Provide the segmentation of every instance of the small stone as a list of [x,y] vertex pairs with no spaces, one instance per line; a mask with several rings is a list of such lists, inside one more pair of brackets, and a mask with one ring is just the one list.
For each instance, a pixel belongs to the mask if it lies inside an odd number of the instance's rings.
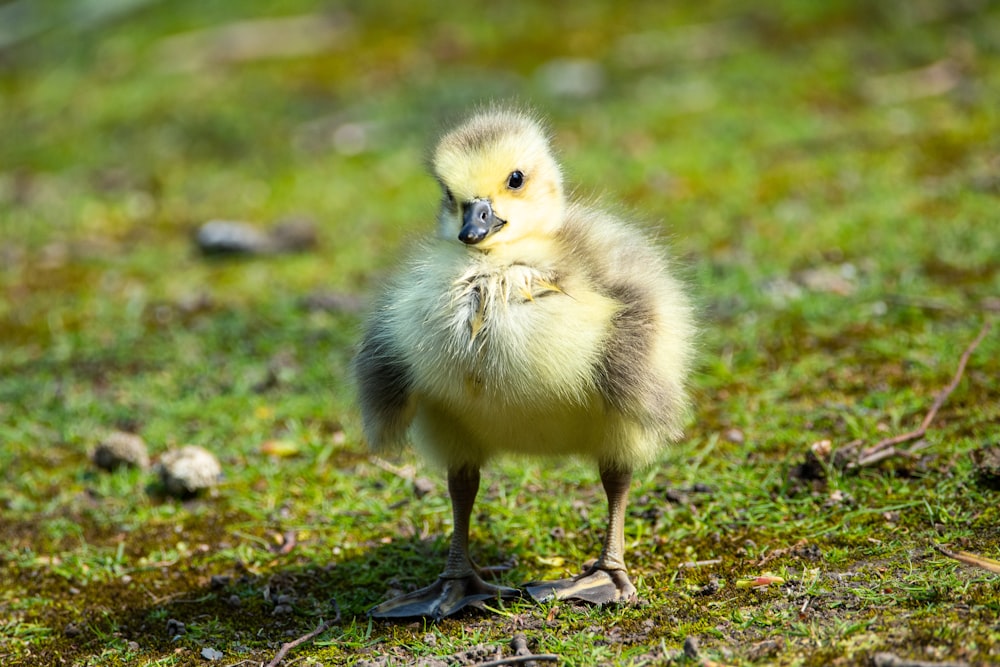
[[189,497],[215,485],[221,476],[221,467],[215,456],[203,448],[195,446],[187,446],[166,452],[161,458],[156,470],[167,493],[177,497]]
[[981,483],[989,488],[1000,489],[1000,445],[984,446],[971,452],[970,456],[976,471],[976,473]]
[[519,656],[530,655],[530,650],[527,643],[527,639],[525,633],[516,633],[511,641],[511,648],[514,652],[515,656]]
[[224,255],[257,254],[269,251],[270,247],[270,241],[267,236],[248,223],[237,221],[213,220],[203,224],[196,232],[195,241],[202,253],[206,255]]
[[204,255],[211,256],[238,255],[255,255],[305,251],[317,246],[316,226],[312,221],[302,218],[295,218],[280,222],[268,231],[261,231],[253,225],[240,221],[212,220],[201,225],[195,235],[195,243]]
[[743,444],[745,441],[745,437],[744,432],[736,428],[732,428],[726,431],[725,436],[726,440],[732,443],[739,444]]
[[171,618],[167,622],[166,630],[169,637],[174,638],[179,636],[185,634],[186,630],[185,624],[175,619]]
[[242,607],[242,599],[238,595],[234,594],[230,595],[227,601],[230,607],[237,608]]
[[224,656],[224,654],[216,649],[208,647],[201,649],[201,655],[203,659],[210,661],[214,661],[221,660]]
[[720,584],[718,578],[714,577],[711,577],[708,583],[697,590],[694,594],[697,596],[708,596],[713,595],[720,590]]
[[699,643],[697,638],[693,636],[688,636],[685,640],[683,646],[684,655],[691,660],[697,660],[699,653]]
[[810,445],[810,449],[815,456],[817,460],[824,461],[828,460],[830,458],[832,451],[832,441],[825,439],[814,442]]
[[749,658],[754,661],[758,661],[763,659],[772,657],[779,653],[783,646],[783,642],[775,639],[761,641],[750,646],[747,652]]
[[434,483],[426,477],[419,477],[413,480],[413,486],[414,492],[418,499],[422,498],[430,493],[434,490]]
[[230,584],[231,580],[231,576],[221,575],[212,575],[210,579],[210,588],[214,590],[222,589],[226,587]]
[[293,611],[293,607],[288,604],[278,604],[274,609],[272,613],[275,616],[279,616],[290,615]]
[[94,464],[101,469],[110,471],[122,467],[134,467],[142,469],[148,468],[150,462],[146,444],[142,438],[134,434],[118,431],[111,433],[102,440],[93,451],[91,458]]
[[283,594],[277,596],[276,601],[276,605],[290,605],[294,603],[296,597],[289,595]]
[[77,623],[71,622],[65,626],[64,631],[64,635],[70,638],[79,636],[82,632],[81,627]]

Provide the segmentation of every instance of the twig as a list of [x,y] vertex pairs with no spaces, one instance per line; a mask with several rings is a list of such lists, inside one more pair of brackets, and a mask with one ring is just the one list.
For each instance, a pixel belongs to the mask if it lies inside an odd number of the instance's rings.
[[313,631],[294,640],[283,644],[273,659],[268,663],[266,667],[277,667],[290,650],[311,640],[324,632],[332,626],[340,622],[341,618],[341,611],[335,599],[332,601],[335,612],[335,618],[322,622]]
[[899,657],[892,653],[886,652],[881,652],[874,655],[872,661],[876,667],[968,667],[968,663],[962,662],[933,662]]
[[513,665],[526,663],[534,661],[545,662],[557,662],[560,656],[553,654],[530,654],[528,655],[513,656],[474,664],[468,667],[501,667],[507,665]]
[[1000,574],[1000,561],[963,551],[952,551],[938,544],[934,544],[935,549],[944,555],[964,563],[982,568],[995,573]]
[[920,440],[908,449],[901,449],[894,446],[883,449],[875,450],[875,447],[863,451],[855,462],[850,467],[865,467],[873,465],[885,459],[891,458],[895,456],[904,456],[913,459],[919,458],[915,454],[931,445],[926,440]]
[[968,346],[961,356],[955,373],[951,381],[939,392],[919,427],[915,430],[885,439],[866,449],[862,450],[854,461],[850,462],[845,466],[849,469],[871,465],[884,459],[897,455],[912,455],[919,449],[927,446],[920,447],[916,445],[908,450],[900,450],[895,446],[903,443],[918,440],[924,436],[941,407],[960,382],[969,358],[989,331],[991,327],[990,321],[986,321],[976,337]]
[[760,567],[775,559],[779,558],[808,546],[808,540],[804,538],[790,547],[776,549],[765,555],[757,562],[757,566]]
[[678,565],[678,568],[682,569],[695,568],[720,564],[722,563],[722,559],[720,557],[715,559],[711,559],[696,561],[691,561],[683,562]]
[[416,473],[415,468],[411,465],[398,466],[380,457],[374,455],[369,457],[369,462],[379,468],[404,480],[411,482],[415,481]]

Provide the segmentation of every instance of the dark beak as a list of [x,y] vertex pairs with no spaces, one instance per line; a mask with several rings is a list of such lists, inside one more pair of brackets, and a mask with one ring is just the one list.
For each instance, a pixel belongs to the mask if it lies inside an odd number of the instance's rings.
[[507,222],[495,216],[490,203],[488,199],[477,199],[463,204],[463,226],[458,237],[463,243],[470,245],[478,244],[488,236],[501,228]]

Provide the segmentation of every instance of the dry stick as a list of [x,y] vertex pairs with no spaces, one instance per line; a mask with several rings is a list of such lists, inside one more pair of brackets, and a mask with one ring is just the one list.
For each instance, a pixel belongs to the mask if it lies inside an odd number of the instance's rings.
[[872,661],[875,667],[968,667],[968,663],[962,662],[933,662],[899,657],[892,653],[886,652],[881,652],[874,655]]
[[341,611],[335,599],[333,601],[336,616],[332,619],[321,623],[313,631],[294,640],[283,644],[273,659],[268,663],[266,667],[277,667],[282,660],[290,650],[300,645],[313,639],[327,630],[333,625],[340,622],[341,618]]
[[933,544],[935,549],[944,555],[964,563],[985,569],[995,573],[1000,574],[1000,561],[963,551],[953,551],[937,544]]
[[506,665],[513,665],[536,661],[543,662],[555,662],[559,660],[559,656],[554,654],[534,654],[532,655],[513,656],[474,664],[468,667],[502,667]]
[[909,448],[905,450],[894,447],[890,447],[877,450],[874,447],[869,450],[865,450],[859,457],[852,467],[864,467],[873,465],[885,459],[900,455],[906,456],[915,459],[919,457],[915,456],[917,452],[930,446],[926,441],[919,441]]
[[722,563],[722,558],[715,558],[717,559],[712,559],[697,561],[691,561],[683,562],[678,565],[678,568],[682,569],[689,568],[697,568],[705,566],[717,565]]
[[888,438],[861,452],[856,467],[886,458],[878,454],[899,444],[923,437],[942,405],[956,388],[962,377],[968,360],[990,329],[991,325],[989,321],[985,321],[979,333],[962,354],[955,375],[946,387],[938,394],[919,427],[913,431]]

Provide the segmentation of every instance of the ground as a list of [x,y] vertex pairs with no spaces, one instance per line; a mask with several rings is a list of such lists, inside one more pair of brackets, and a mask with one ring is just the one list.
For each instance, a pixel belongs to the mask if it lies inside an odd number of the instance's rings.
[[[972,0],[839,2],[565,3],[208,3],[129,0],[115,3],[0,2],[0,641],[4,665],[267,664],[282,644],[334,619],[324,633],[288,653],[295,664],[469,664],[511,654],[514,636],[563,665],[697,663],[811,665],[872,663],[880,652],[908,660],[986,665],[1000,662],[1000,576],[949,557],[935,547],[1000,558],[1000,492],[989,464],[1000,442],[1000,326],[987,332],[914,453],[850,470],[835,453],[917,428],[982,326],[1000,312],[1000,8]],[[575,193],[624,206],[666,247],[698,304],[701,332],[687,437],[637,478],[626,531],[638,605],[608,609],[519,601],[435,623],[373,623],[364,611],[389,595],[430,581],[442,566],[451,514],[441,473],[410,454],[389,462],[367,456],[347,369],[368,299],[414,239],[431,232],[438,193],[423,164],[428,146],[449,121],[489,99],[518,99],[547,117]],[[595,472],[581,462],[504,461],[486,472],[473,528],[473,554],[482,563],[510,565],[500,580],[509,584],[573,573],[598,551],[606,514]],[[225,476],[215,490],[187,499],[169,498],[144,469],[98,470],[88,458],[95,445],[116,429],[141,435],[154,458],[185,443],[203,446],[220,458]],[[316,243],[296,252],[234,258],[205,256],[193,243],[196,229],[215,219],[247,221],[260,231],[293,219],[315,233]]]

